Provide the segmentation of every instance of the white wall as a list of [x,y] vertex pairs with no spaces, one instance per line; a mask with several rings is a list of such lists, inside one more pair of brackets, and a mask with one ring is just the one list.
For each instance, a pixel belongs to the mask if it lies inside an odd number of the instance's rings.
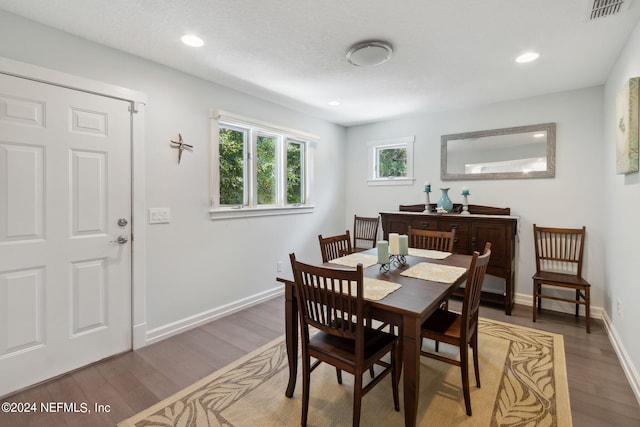
[[[349,128],[347,132],[347,191],[345,221],[350,221],[354,214],[373,215],[385,210],[398,210],[398,204],[424,203],[423,185],[429,179],[432,184],[431,202],[435,203],[440,195],[439,187],[450,187],[450,196],[454,202],[462,202],[461,187],[470,187],[469,203],[511,208],[512,215],[520,215],[519,248],[515,291],[521,301],[531,301],[532,285],[531,277],[535,270],[532,225],[567,227],[587,226],[587,237],[585,277],[592,283],[592,306],[603,306],[604,286],[604,266],[603,229],[604,191],[602,165],[604,146],[602,139],[603,87],[585,89],[483,106],[466,110],[424,115],[417,114],[383,122]],[[556,177],[552,179],[499,180],[483,181],[440,181],[440,135],[533,124],[557,122],[556,159]],[[415,182],[414,186],[367,187],[367,141],[398,137],[415,135]],[[564,309],[571,310],[569,305]]]
[[[640,322],[640,276],[637,269],[640,264],[640,230],[638,214],[640,210],[640,175],[636,173],[625,175],[617,175],[615,166],[616,138],[616,97],[626,80],[631,77],[640,77],[640,24],[638,24],[621,54],[605,85],[604,104],[604,149],[602,166],[604,174],[606,215],[603,230],[605,249],[605,278],[607,285],[604,298],[604,306],[613,326],[613,330],[625,348],[630,362],[629,368],[635,371],[635,387],[636,395],[640,401],[640,377],[637,372],[640,367],[640,342],[638,338],[638,326]],[[620,314],[617,308],[619,300],[621,304]]]
[[[147,94],[146,119],[146,207],[170,207],[172,219],[170,224],[148,225],[145,218],[134,218],[137,225],[146,227],[146,309],[147,329],[163,333],[261,293],[279,287],[275,280],[276,274],[289,275],[288,253],[295,251],[299,258],[314,261],[321,260],[316,235],[337,233],[344,230],[344,128],[244,94],[70,35],[0,11],[0,56],[139,91]],[[212,221],[208,215],[210,140],[209,108],[217,108],[287,127],[309,132],[321,137],[315,151],[314,213],[308,214]],[[178,131],[194,148],[193,152],[184,152],[181,165],[177,166],[177,151],[169,147],[169,140],[177,138]],[[283,261],[284,272],[276,273],[276,261]]]

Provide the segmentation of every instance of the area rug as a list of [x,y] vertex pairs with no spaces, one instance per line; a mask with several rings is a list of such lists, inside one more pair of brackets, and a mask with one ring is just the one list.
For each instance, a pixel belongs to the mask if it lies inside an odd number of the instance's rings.
[[[572,426],[562,335],[481,319],[479,334],[481,388],[476,388],[472,365],[470,369],[472,416],[466,416],[459,368],[423,357],[421,361],[420,395],[417,426]],[[285,343],[282,337],[140,413],[122,422],[117,426],[222,426],[229,427],[296,426],[300,424],[301,408],[301,381],[299,376],[293,398],[284,397],[288,376]],[[312,374],[308,426],[350,426],[352,419],[352,377],[345,374],[342,386],[337,383],[334,368],[323,363]],[[388,376],[363,398],[361,426],[404,426],[404,412],[394,412],[390,380]],[[441,344],[440,351],[457,354],[456,348]],[[425,341],[425,348],[434,345]]]

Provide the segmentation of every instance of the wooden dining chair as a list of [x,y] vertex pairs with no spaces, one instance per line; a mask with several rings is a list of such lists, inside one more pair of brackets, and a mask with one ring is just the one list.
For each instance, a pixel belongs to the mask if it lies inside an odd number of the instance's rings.
[[[568,228],[559,228],[539,227],[533,224],[534,234],[536,265],[536,272],[533,276],[533,310],[532,314],[533,322],[536,322],[536,312],[541,313],[541,300],[544,298],[571,303],[575,304],[575,316],[578,317],[580,304],[585,306],[585,316],[586,332],[590,334],[590,284],[582,276],[584,246],[586,231],[586,227],[576,229]],[[575,290],[575,300],[543,293],[543,285]]]
[[426,249],[447,252],[453,252],[455,237],[455,229],[448,231],[439,231],[416,229],[409,226],[408,229],[408,233],[409,247],[420,249]]
[[[477,388],[480,388],[480,381],[478,357],[478,318],[481,290],[491,253],[491,243],[487,242],[482,255],[474,251],[468,274],[464,292],[464,296],[461,313],[452,312],[441,308],[437,309],[421,326],[421,337],[436,341],[436,352],[421,350],[421,355],[460,367],[461,371],[463,393],[467,415],[472,416],[469,385],[469,364],[468,346],[472,347],[474,368]],[[445,343],[459,347],[459,360],[447,357],[438,353],[438,342]]]
[[353,247],[354,253],[376,247],[377,237],[378,231],[379,217],[361,217],[354,214],[353,241]]
[[349,230],[345,230],[345,234],[327,237],[323,237],[322,235],[318,235],[323,262],[328,262],[334,259],[353,253],[351,242],[350,234]]
[[[290,257],[296,288],[302,344],[302,376],[303,384],[301,425],[305,426],[307,421],[310,389],[310,374],[322,361],[335,366],[339,383],[342,384],[342,370],[354,375],[353,414],[353,426],[359,426],[362,397],[391,372],[392,393],[395,411],[399,411],[399,402],[398,389],[400,366],[398,358],[398,339],[395,335],[370,328],[365,325],[363,291],[364,277],[362,263],[355,268],[331,268],[300,263],[292,252]],[[363,387],[363,374],[375,365],[381,365],[384,369]],[[309,330],[311,326],[319,331],[310,336]],[[380,360],[390,353],[390,362]],[[311,357],[317,360],[312,365]]]

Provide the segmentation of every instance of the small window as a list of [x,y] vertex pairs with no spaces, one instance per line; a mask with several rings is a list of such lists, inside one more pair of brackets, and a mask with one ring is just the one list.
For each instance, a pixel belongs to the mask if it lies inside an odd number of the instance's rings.
[[304,187],[305,188],[304,182],[305,172],[304,168],[305,164],[304,160],[305,156],[305,144],[299,141],[289,140],[287,142],[287,150],[286,169],[287,175],[286,179],[287,197],[287,203],[297,205],[302,204],[305,199]]
[[413,149],[414,137],[404,137],[400,138],[378,141],[373,141],[369,143],[369,163],[370,167],[368,185],[413,185]]
[[257,140],[257,189],[258,205],[277,205],[277,181],[278,163],[277,148],[279,144],[279,138],[275,136],[258,135]]
[[219,138],[219,162],[220,184],[220,205],[225,206],[239,206],[247,204],[247,195],[245,191],[246,173],[246,165],[245,161],[248,130],[226,125],[220,127]]
[[211,186],[211,206],[210,213],[212,218],[228,218],[242,216],[256,216],[311,212],[313,207],[310,203],[310,144],[316,139],[303,133],[279,128],[275,126],[257,122],[226,113],[212,111],[212,163]]

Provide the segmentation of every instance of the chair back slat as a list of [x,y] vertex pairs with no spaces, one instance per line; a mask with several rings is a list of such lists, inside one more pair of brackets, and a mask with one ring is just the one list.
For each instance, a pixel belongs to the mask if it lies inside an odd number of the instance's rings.
[[[485,275],[489,263],[491,252],[491,243],[487,242],[485,246],[484,252],[481,256],[477,251],[474,251],[467,278],[463,302],[462,315],[462,337],[470,336],[475,331],[477,327],[481,293]],[[466,342],[464,339],[462,342]]]
[[350,233],[347,229],[344,235],[338,235],[324,238],[322,235],[318,235],[323,262],[328,262],[332,260],[352,253],[353,251],[351,243]]
[[363,297],[363,269],[360,263],[355,269],[345,268],[333,268],[310,265],[297,261],[294,254],[290,255],[299,306],[301,327],[310,326],[329,334],[356,340],[359,334],[364,334]]
[[353,248],[368,249],[375,247],[376,245],[378,229],[379,219],[378,217],[361,217],[354,214],[354,225]]
[[448,232],[427,230],[414,229],[409,226],[408,231],[409,247],[420,249],[437,250],[447,252],[453,252],[453,250],[455,239],[455,228]]
[[559,228],[539,227],[534,224],[534,235],[536,262],[537,271],[547,271],[582,276],[582,269],[584,249],[585,227],[579,229]]

